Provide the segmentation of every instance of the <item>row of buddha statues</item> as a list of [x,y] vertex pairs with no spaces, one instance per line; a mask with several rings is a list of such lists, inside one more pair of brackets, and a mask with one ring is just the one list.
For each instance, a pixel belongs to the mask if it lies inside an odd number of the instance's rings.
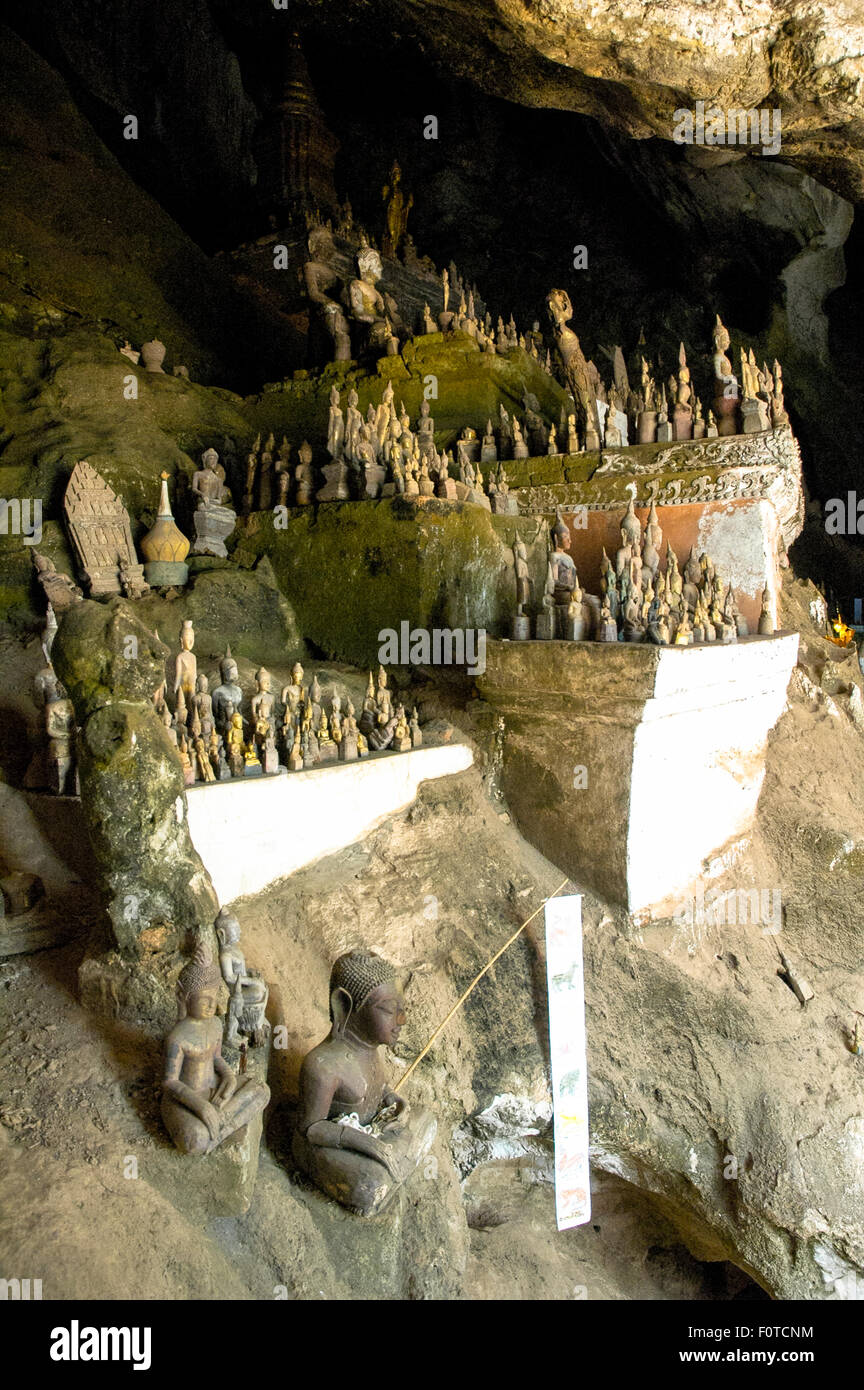
[[[758,366],[753,349],[740,348],[741,379],[734,374],[728,352],[731,337],[717,314],[713,332],[713,396],[707,409],[694,393],[684,343],[679,346],[677,368],[664,383],[645,355],[644,333],[630,362],[639,384],[632,384],[621,346],[612,350],[613,381],[606,387],[593,361],[584,356],[578,337],[569,325],[574,312],[567,292],[556,288],[547,294],[547,310],[564,380],[573,403],[574,433],[585,451],[656,442],[663,443],[762,432],[788,425],[780,362]],[[573,452],[571,435],[566,452]]]
[[[503,514],[518,514],[517,500],[509,495],[509,486],[503,468],[492,468],[484,475],[480,467],[480,445],[473,430],[466,429],[456,447],[458,463],[451,450],[437,450],[435,438],[435,423],[428,400],[424,398],[414,427],[402,401],[397,411],[392,382],[387,381],[377,407],[370,402],[365,419],[359,409],[357,391],[350,390],[345,411],[341,407],[339,389],[331,389],[326,448],[332,462],[321,467],[325,483],[313,493],[316,501],[343,501],[351,498],[410,497],[473,502]],[[301,477],[299,469],[296,502],[311,501],[315,482],[314,474]]]
[[[653,502],[643,530],[631,499],[620,527],[621,543],[613,564],[603,547],[599,596],[584,593],[571,552],[572,538],[566,522],[559,515],[552,528],[546,578],[539,608],[534,616],[524,610],[534,604],[533,585],[529,575],[526,544],[517,536],[514,547],[517,605],[510,632],[511,640],[581,640],[685,646],[716,642],[731,643],[750,635],[749,624],[739,611],[732,584],[725,585],[710,556],[692,547],[682,572],[676,555],[668,541],[665,548],[665,570],[662,566],[664,537]],[[757,631],[761,637],[774,634],[770,589],[765,586]]]
[[[438,1126],[429,1111],[415,1111],[389,1086],[381,1052],[397,1043],[405,1018],[405,1005],[396,968],[379,956],[362,949],[343,953],[333,964],[329,985],[330,1028],[327,1036],[307,1054],[300,1069],[298,1102],[294,1119],[292,1149],[295,1164],[319,1189],[358,1215],[373,1216],[387,1205],[431,1146]],[[165,1128],[182,1155],[210,1155],[228,1140],[236,1140],[266,1108],[271,1097],[268,1085],[247,1069],[249,1048],[267,1048],[271,1030],[265,1014],[270,990],[258,972],[248,966],[239,944],[240,928],[236,916],[223,908],[214,923],[220,953],[217,961],[207,934],[201,932],[177,982],[178,1018],[165,1040],[160,1107]],[[237,1069],[223,1055],[223,1045],[238,1051]],[[227,989],[228,1003],[224,1020],[218,1013]]]
[[211,693],[207,675],[198,672],[193,621],[185,619],[180,630],[180,650],[173,664],[173,712],[169,706],[166,680],[156,692],[153,704],[178,753],[186,785],[278,774],[283,767],[293,772],[337,762],[350,762],[384,750],[407,752],[423,745],[416,706],[409,717],[403,704],[393,701],[385,668],[380,666],[376,682],[371,672],[362,711],[357,719],[354,704],[335,690],[326,702],[317,675],[305,686],[303,665],[295,662],[290,682],[284,686],[277,701],[269,671],[262,666],[255,674],[255,689],[248,701],[239,685],[238,666],[229,649],[220,663],[220,682]]

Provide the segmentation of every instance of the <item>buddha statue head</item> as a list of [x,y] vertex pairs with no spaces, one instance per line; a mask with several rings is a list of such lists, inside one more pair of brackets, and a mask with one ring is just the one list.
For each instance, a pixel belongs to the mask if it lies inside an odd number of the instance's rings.
[[184,620],[181,627],[179,637],[181,648],[185,651],[191,651],[194,645],[195,636],[192,620]]
[[569,528],[559,514],[551,531],[552,541],[554,550],[567,552],[571,549],[572,541]]
[[333,965],[330,980],[330,1014],[334,1036],[369,1046],[392,1045],[397,1041],[405,1019],[404,1004],[398,985],[396,968],[376,954],[362,950],[355,950],[340,956]]
[[373,286],[380,280],[383,272],[380,256],[375,249],[364,242],[358,251],[356,257],[356,263],[360,279]]
[[220,911],[215,922],[215,931],[222,947],[233,945],[239,940],[241,933],[240,925],[238,919],[227,909],[223,907]]
[[220,673],[223,685],[236,685],[238,681],[238,669],[237,664],[233,657],[227,652],[220,663]]
[[271,677],[269,672],[266,668],[262,667],[256,673],[256,682],[259,693],[269,693],[271,689]]
[[199,673],[196,679],[196,692],[200,694],[207,694],[209,691],[209,681],[207,677],[204,673]]
[[292,668],[292,684],[296,687],[301,687],[304,675],[304,670],[300,662],[296,662]]
[[221,971],[205,942],[200,939],[196,944],[192,959],[185,965],[178,978],[177,987],[178,1004],[181,1018],[188,1016],[198,1019],[210,1019],[216,1014],[222,980]]

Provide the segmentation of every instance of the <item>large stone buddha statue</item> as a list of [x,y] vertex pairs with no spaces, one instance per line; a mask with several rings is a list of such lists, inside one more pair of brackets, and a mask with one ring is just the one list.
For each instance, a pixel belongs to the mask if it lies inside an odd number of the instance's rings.
[[381,1056],[381,1048],[396,1043],[405,1020],[405,1010],[394,967],[377,955],[358,949],[337,958],[330,977],[330,1033],[303,1061],[300,1076],[300,1092],[293,1148],[295,1160],[322,1191],[358,1214],[371,1217],[381,1211],[417,1165],[434,1140],[438,1122],[428,1111],[409,1111],[408,1103],[389,1088]]

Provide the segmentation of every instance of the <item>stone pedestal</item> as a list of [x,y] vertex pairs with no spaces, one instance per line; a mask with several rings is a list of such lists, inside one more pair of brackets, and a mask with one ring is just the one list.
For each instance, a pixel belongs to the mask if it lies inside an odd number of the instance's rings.
[[[245,1215],[251,1205],[257,1175],[264,1116],[259,1112],[251,1122],[232,1135],[214,1152],[199,1156],[184,1154],[173,1148],[166,1133],[165,1143],[157,1152],[143,1156],[140,1161],[142,1175],[169,1198],[179,1210],[203,1221],[216,1217],[233,1217]],[[257,1081],[266,1082],[270,1047],[249,1049],[247,1057],[247,1073]],[[234,1071],[238,1072],[239,1056],[235,1049],[223,1047],[223,1055]]]
[[318,490],[316,497],[319,502],[348,500],[350,496],[348,481],[349,475],[347,466],[343,460],[338,460],[323,466],[321,470],[326,480],[324,486]]
[[194,515],[194,521],[196,536],[191,554],[227,558],[226,540],[232,533],[236,524],[236,514],[231,508],[215,504],[199,505]]
[[701,873],[704,860],[749,832],[762,783],[767,736],[785,707],[787,683],[797,658],[798,634],[778,634],[773,637],[743,639],[736,644],[683,648],[617,644],[487,641],[487,669],[476,681],[485,699],[505,718],[503,790],[521,833],[578,883],[635,913],[657,915],[674,911]]

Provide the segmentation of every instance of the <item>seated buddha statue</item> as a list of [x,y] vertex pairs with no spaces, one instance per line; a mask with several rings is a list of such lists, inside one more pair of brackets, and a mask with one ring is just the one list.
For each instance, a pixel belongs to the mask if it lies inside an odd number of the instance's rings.
[[293,1151],[296,1162],[323,1192],[361,1216],[373,1216],[382,1210],[419,1163],[433,1141],[438,1123],[428,1111],[410,1111],[408,1103],[389,1088],[381,1058],[381,1047],[396,1043],[405,1020],[404,1003],[393,966],[376,955],[357,949],[337,958],[330,976],[330,1034],[305,1057],[301,1070]]
[[376,286],[382,275],[381,259],[377,251],[364,242],[357,253],[356,260],[358,275],[348,283],[345,294],[345,302],[352,319],[359,324],[364,332],[364,346],[380,355],[385,352],[392,333],[387,321],[387,306]]
[[199,942],[192,960],[183,968],[178,983],[179,1018],[166,1039],[162,1087],[161,1115],[175,1146],[184,1154],[208,1154],[265,1109],[270,1097],[268,1086],[247,1076],[237,1077],[221,1055],[223,1021],[215,1016],[222,981],[220,971],[204,944]]

